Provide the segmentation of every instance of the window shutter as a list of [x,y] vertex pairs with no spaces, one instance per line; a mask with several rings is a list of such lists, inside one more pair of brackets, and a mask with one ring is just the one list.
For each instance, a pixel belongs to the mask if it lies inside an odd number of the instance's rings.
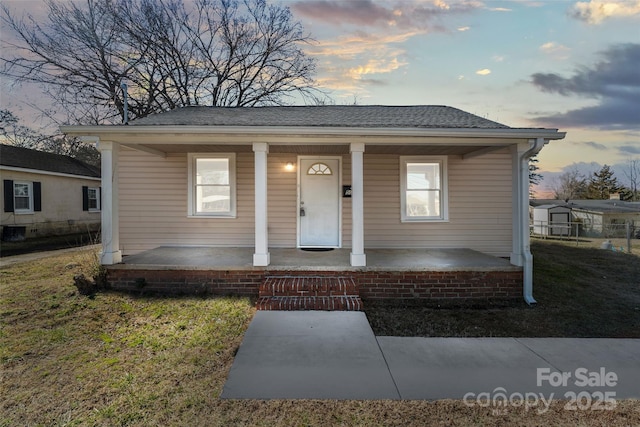
[[39,212],[42,210],[41,207],[41,183],[39,182],[33,182],[33,193],[34,211]]
[[89,209],[88,187],[89,186],[83,186],[82,189],[82,207],[83,211],[88,211]]
[[4,212],[14,212],[14,195],[13,180],[4,180]]

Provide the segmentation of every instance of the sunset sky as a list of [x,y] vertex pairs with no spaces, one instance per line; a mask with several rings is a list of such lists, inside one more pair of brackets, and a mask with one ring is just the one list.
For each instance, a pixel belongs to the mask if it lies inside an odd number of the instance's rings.
[[[542,187],[552,185],[554,177],[571,165],[577,164],[583,172],[595,171],[605,164],[613,165],[619,179],[625,181],[620,166],[630,159],[640,159],[640,0],[543,1],[409,0],[388,1],[358,0],[283,0],[316,41],[306,51],[318,60],[317,81],[337,103],[404,105],[449,105],[513,127],[552,127],[568,132],[565,140],[552,142],[542,150],[539,166],[546,179]],[[26,117],[29,111],[26,102],[34,103],[34,95],[25,95],[2,84],[2,108],[9,108]],[[31,11],[36,14],[42,10],[42,1],[2,1],[13,9]]]

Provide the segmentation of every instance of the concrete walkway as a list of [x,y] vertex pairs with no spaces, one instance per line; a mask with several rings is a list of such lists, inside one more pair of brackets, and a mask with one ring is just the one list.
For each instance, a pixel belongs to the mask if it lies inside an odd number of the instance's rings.
[[250,325],[234,361],[222,394],[222,398],[277,399],[283,398],[328,399],[462,399],[474,401],[479,395],[490,398],[501,394],[542,398],[571,399],[571,393],[587,392],[595,403],[605,391],[613,399],[640,398],[640,340],[630,339],[500,338],[433,338],[375,337],[363,312],[310,312],[258,311]]
[[98,244],[96,245],[91,245],[55,250],[51,251],[35,252],[19,255],[4,257],[0,258],[0,267],[5,267],[21,263],[28,262],[62,254],[92,249],[97,251],[102,246]]

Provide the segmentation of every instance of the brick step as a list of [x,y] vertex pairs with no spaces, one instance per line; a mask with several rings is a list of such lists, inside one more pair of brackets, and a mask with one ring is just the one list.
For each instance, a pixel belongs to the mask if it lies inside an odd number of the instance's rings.
[[350,277],[305,276],[298,277],[294,276],[270,276],[265,279],[259,288],[259,297],[283,296],[300,297],[358,296],[358,290],[354,280]]
[[310,310],[337,311],[362,311],[362,302],[359,296],[309,296],[305,297],[287,296],[264,296],[260,297],[256,305],[257,310],[280,310],[287,311]]

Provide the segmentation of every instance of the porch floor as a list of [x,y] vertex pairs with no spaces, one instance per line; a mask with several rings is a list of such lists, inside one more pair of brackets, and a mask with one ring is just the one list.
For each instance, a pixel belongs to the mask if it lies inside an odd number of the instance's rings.
[[367,267],[351,267],[350,262],[350,248],[318,252],[292,248],[270,248],[271,264],[266,267],[252,267],[254,249],[251,247],[160,247],[133,255],[124,257],[123,262],[117,268],[152,268],[156,270],[172,270],[181,268],[215,270],[228,270],[309,271],[486,271],[520,271],[522,267],[512,266],[508,260],[465,248],[457,249],[366,249]]

